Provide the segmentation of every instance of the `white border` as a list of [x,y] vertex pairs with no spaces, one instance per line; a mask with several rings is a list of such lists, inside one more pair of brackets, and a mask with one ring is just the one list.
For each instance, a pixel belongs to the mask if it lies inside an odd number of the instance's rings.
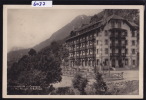
[[[4,5],[3,8],[3,83],[2,87],[3,91],[2,96],[4,98],[106,98],[111,99],[115,98],[124,99],[138,99],[143,98],[143,73],[144,75],[143,68],[143,48],[144,26],[144,6],[142,5],[108,5],[53,5],[53,7],[45,8],[36,8],[30,6],[32,5]],[[10,9],[139,9],[140,11],[140,27],[139,25],[140,31],[140,39],[139,48],[140,54],[139,77],[139,95],[7,95],[7,10]]]

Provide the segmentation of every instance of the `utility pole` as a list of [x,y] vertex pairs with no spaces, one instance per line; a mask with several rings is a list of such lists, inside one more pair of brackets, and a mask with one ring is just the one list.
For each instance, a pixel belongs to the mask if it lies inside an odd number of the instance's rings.
[[111,66],[110,59],[110,34],[108,33],[107,32],[108,36],[108,57],[109,55],[108,59],[109,58],[108,62],[110,63],[108,63],[109,65],[108,64],[109,68],[108,66],[109,74],[110,77],[110,64]]

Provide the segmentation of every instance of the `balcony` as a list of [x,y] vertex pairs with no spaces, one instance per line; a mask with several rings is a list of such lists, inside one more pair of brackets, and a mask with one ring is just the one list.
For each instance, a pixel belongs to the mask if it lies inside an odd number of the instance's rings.
[[92,49],[93,47],[94,49],[94,45],[89,45],[88,48]]
[[125,45],[121,45],[119,44],[120,45],[116,44],[118,45],[112,44],[111,43],[110,48],[125,48],[127,46]]
[[74,52],[74,49],[70,49],[72,50],[69,50],[69,52]]
[[126,39],[126,36],[124,35],[118,35],[114,36],[116,35],[112,35],[111,34],[110,39]]
[[81,47],[80,50],[86,50],[86,47],[84,46],[85,47]]
[[72,43],[68,44],[71,46],[74,45],[73,41]]
[[86,42],[86,39],[82,39],[81,42]]
[[80,58],[86,58],[86,55],[80,55]]
[[96,38],[93,37],[89,37],[88,40],[94,40]]
[[126,53],[110,53],[110,56],[113,57],[125,57],[126,55]]
[[89,54],[90,55],[86,55],[88,56],[86,57],[93,58],[97,55],[93,54]]
[[126,56],[126,53],[122,53],[121,56],[124,57]]
[[70,60],[74,60],[75,58],[74,57],[70,57]]
[[80,42],[81,41],[76,41],[76,44],[79,44]]
[[80,59],[80,56],[76,56],[77,59]]
[[76,48],[76,51],[79,51],[80,49],[81,48]]

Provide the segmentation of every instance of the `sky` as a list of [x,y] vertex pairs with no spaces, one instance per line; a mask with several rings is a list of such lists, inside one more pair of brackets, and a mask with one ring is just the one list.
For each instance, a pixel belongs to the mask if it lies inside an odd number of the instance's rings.
[[17,48],[30,48],[49,38],[52,34],[70,22],[76,17],[79,15],[83,15],[92,16],[102,11],[103,10],[91,9],[51,9],[9,9],[7,15],[7,50],[8,52]]

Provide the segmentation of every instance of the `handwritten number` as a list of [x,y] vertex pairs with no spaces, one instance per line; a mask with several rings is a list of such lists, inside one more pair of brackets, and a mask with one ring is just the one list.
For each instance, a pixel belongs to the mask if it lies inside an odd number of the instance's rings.
[[33,4],[33,6],[46,6],[46,2],[38,1],[34,1]]
[[36,6],[36,0],[33,5]]
[[40,2],[40,7],[42,3],[43,2]]
[[43,6],[45,6],[45,2],[43,2]]

